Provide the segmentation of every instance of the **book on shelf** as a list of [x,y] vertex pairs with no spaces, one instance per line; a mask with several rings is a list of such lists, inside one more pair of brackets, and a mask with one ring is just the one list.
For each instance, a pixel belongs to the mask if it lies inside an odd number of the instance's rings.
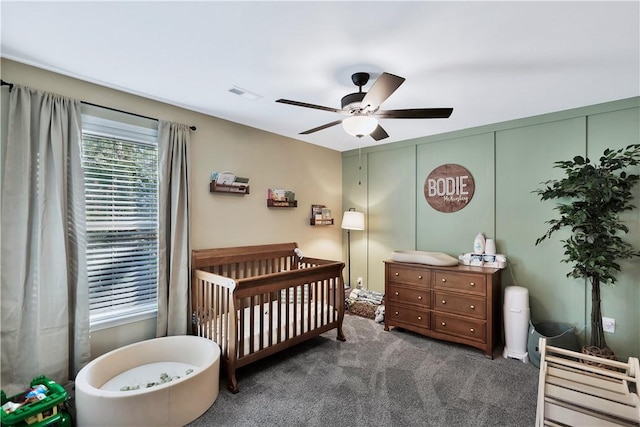
[[317,220],[322,220],[322,210],[325,206],[326,205],[313,204],[315,205],[311,205],[311,216],[314,220],[319,221]]
[[293,191],[282,189],[268,188],[268,199],[276,201],[291,201],[289,202],[295,201],[295,194]]
[[249,178],[237,176],[231,172],[221,172],[213,171],[210,178],[211,182],[215,182],[219,185],[234,185],[236,186],[247,185],[249,181]]

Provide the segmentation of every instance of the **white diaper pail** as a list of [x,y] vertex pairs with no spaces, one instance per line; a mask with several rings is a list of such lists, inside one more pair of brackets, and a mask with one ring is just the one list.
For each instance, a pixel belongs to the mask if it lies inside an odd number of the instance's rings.
[[527,342],[530,317],[529,298],[528,291],[526,288],[518,286],[509,286],[505,288],[504,299],[504,319],[505,345],[503,355],[504,358],[514,358],[519,359],[526,363],[528,362]]

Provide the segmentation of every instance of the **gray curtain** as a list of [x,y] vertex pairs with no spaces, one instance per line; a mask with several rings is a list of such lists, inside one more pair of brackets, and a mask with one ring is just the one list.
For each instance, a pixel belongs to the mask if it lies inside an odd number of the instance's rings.
[[4,390],[23,390],[35,376],[44,375],[64,385],[90,358],[88,294],[86,264],[84,179],[81,164],[81,129],[80,102],[15,85],[10,92],[7,144],[3,168],[1,222],[1,381]]
[[158,299],[157,336],[187,334],[189,321],[190,245],[189,234],[190,173],[188,172],[190,128],[186,125],[168,122],[160,120],[158,131],[159,161],[159,223],[160,233]]

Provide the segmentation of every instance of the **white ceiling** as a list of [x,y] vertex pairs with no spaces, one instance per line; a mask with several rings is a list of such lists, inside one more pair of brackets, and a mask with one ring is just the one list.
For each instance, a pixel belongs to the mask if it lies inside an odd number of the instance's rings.
[[[373,2],[348,1],[170,2],[14,2],[1,0],[1,56],[10,59],[146,97],[340,151],[358,148],[358,140],[337,126],[305,136],[297,133],[342,118],[335,113],[274,103],[279,97],[340,109],[340,97],[357,90],[349,78],[354,71],[372,72],[371,82],[383,71],[407,78],[403,85],[382,105],[382,109],[437,107],[454,107],[450,119],[381,119],[381,124],[391,137],[377,143],[393,142],[640,95],[640,1],[504,2],[453,1]],[[262,95],[258,101],[250,101],[228,92],[234,85]],[[377,144],[369,137],[364,137],[362,145]]]

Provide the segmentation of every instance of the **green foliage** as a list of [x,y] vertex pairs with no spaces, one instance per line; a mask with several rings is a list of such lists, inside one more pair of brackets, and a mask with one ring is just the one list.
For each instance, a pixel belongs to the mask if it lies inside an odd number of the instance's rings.
[[545,234],[536,240],[536,246],[557,231],[566,227],[571,230],[571,236],[562,242],[565,250],[563,262],[572,264],[572,269],[566,276],[577,278],[586,278],[612,284],[616,281],[615,274],[620,271],[620,266],[616,261],[640,255],[630,244],[622,239],[621,234],[629,231],[627,226],[620,221],[619,213],[636,208],[632,203],[634,186],[640,179],[637,174],[628,174],[624,169],[640,164],[640,144],[635,144],[616,150],[606,149],[596,165],[591,163],[590,159],[577,156],[572,160],[555,162],[555,167],[565,170],[565,177],[557,180],[550,180],[543,183],[545,187],[535,191],[543,200],[556,199],[562,200],[555,208],[560,214],[559,218],[546,221],[552,226]]
[[555,167],[563,169],[565,173],[565,178],[543,182],[546,187],[534,191],[544,200],[555,199],[563,200],[555,207],[561,217],[545,222],[552,226],[545,234],[536,240],[536,246],[557,231],[566,227],[570,228],[571,236],[562,242],[565,250],[563,262],[572,264],[572,269],[566,277],[583,278],[590,280],[592,285],[591,336],[591,345],[601,349],[608,349],[605,338],[601,318],[600,283],[616,283],[615,274],[620,271],[620,265],[615,261],[640,255],[630,244],[622,239],[621,234],[629,231],[627,226],[620,221],[619,213],[636,208],[632,204],[634,186],[640,179],[637,174],[628,174],[624,169],[640,164],[640,144],[635,144],[616,150],[606,149],[596,165],[592,164],[590,159],[577,156],[570,161],[555,162]]

